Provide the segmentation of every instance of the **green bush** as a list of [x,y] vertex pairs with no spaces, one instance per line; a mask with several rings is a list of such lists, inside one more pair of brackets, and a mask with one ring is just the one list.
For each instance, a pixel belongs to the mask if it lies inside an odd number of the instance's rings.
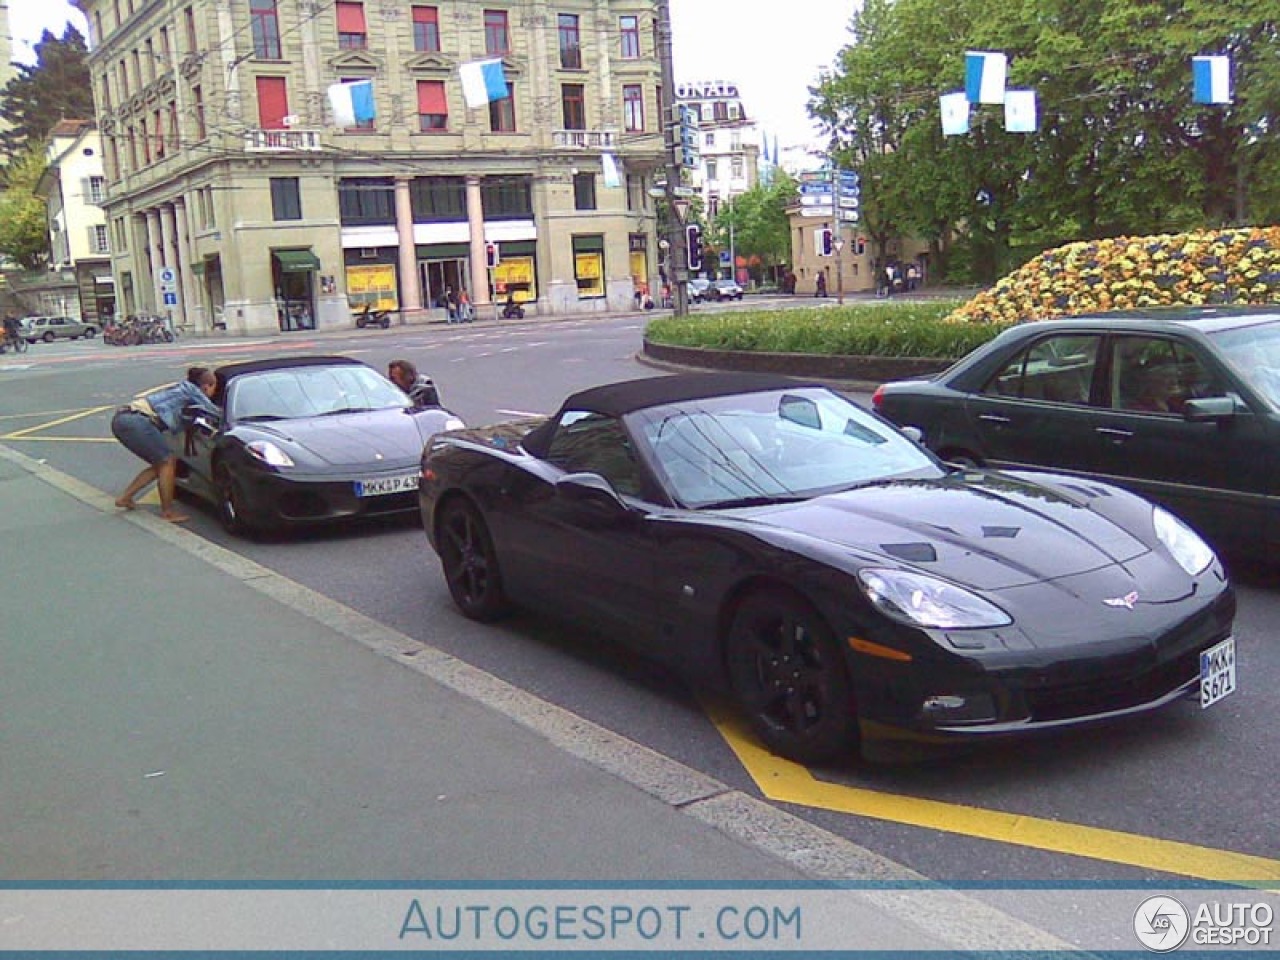
[[959,301],[888,301],[869,305],[728,312],[716,314],[695,314],[685,318],[662,317],[649,322],[646,338],[658,344],[726,350],[827,355],[932,358],[959,358],[991,338],[1004,327],[992,324],[963,324],[943,322],[959,305]]

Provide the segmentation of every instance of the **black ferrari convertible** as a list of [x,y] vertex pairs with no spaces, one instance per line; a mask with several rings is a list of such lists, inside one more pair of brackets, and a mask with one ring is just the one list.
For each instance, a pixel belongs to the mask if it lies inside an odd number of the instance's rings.
[[698,675],[725,683],[769,748],[803,762],[824,762],[860,746],[865,756],[897,756],[903,746],[989,739],[1119,718],[1191,696],[1207,707],[1235,689],[1234,592],[1214,552],[1175,516],[1120,488],[1046,473],[1004,473],[947,466],[884,420],[824,387],[753,375],[700,374],[656,378],[597,387],[571,396],[553,417],[435,435],[424,452],[419,497],[425,527],[457,605],[469,618],[493,620],[514,602],[580,620]]
[[218,387],[213,399],[223,409],[221,418],[215,421],[202,414],[190,418],[184,434],[176,435],[179,486],[216,504],[220,521],[230,532],[242,534],[357,516],[415,510],[420,458],[426,442],[435,433],[463,424],[443,408],[416,410],[404,392],[368,365],[345,357],[282,357],[234,364],[217,368]]

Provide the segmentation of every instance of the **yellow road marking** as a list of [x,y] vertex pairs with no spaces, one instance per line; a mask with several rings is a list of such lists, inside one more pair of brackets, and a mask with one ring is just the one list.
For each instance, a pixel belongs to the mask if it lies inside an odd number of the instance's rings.
[[1280,860],[1124,832],[830,783],[817,779],[806,767],[773,755],[757,743],[738,720],[711,706],[706,711],[763,794],[771,800],[887,821],[1058,853],[1085,857],[1214,882],[1257,884],[1280,882]]
[[100,413],[113,408],[109,405],[90,408],[44,423],[39,424],[8,434],[5,439],[20,439],[31,433],[44,430]]

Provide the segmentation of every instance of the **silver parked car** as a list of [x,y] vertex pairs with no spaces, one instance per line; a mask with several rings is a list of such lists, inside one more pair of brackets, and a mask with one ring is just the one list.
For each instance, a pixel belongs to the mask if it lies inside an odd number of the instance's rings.
[[84,322],[67,316],[35,316],[26,318],[22,321],[24,338],[32,344],[38,340],[48,343],[58,339],[67,339],[92,338],[96,336],[99,328],[96,324]]

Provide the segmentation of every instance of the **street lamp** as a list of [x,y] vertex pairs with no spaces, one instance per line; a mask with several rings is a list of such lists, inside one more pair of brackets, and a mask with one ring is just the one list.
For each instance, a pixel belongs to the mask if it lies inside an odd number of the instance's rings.
[[838,232],[833,242],[836,259],[837,273],[837,304],[843,305],[843,289],[842,260],[841,253],[845,242]]

